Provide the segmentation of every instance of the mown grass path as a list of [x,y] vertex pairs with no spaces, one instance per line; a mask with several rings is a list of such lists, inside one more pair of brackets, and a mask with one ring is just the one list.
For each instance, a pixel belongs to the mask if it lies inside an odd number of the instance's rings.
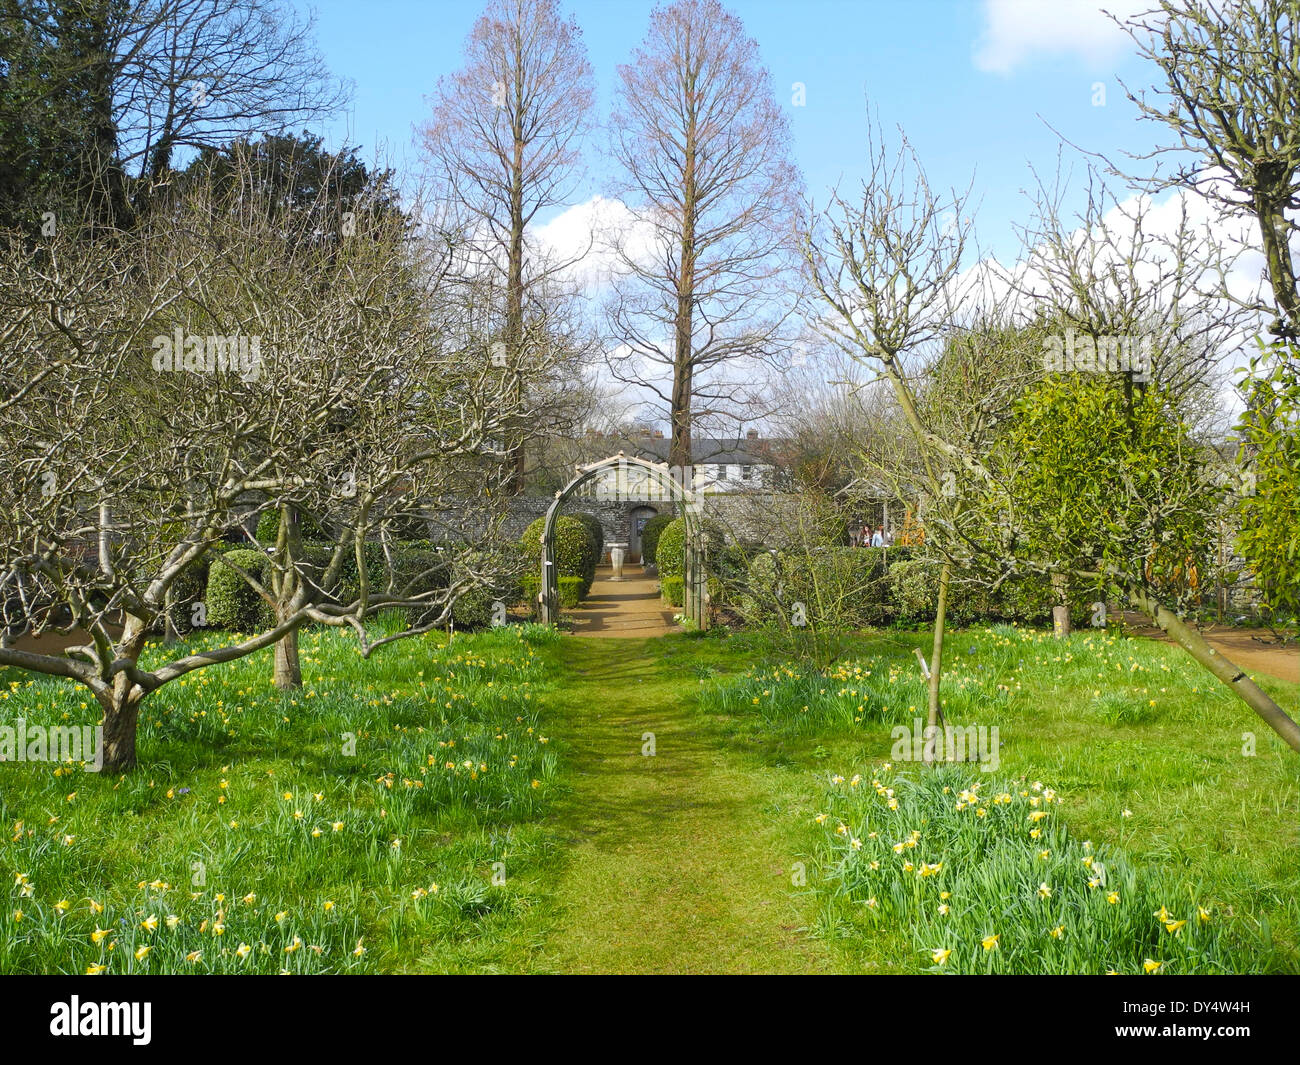
[[[798,858],[784,835],[771,779],[713,733],[683,693],[682,677],[669,674],[647,640],[594,640],[569,638],[562,645],[563,680],[547,697],[547,725],[564,745],[573,789],[557,813],[557,841],[568,855],[553,898],[555,923],[538,947],[531,968],[544,971],[590,973],[830,972],[838,968],[832,951],[802,931],[811,916],[791,890],[791,867]],[[656,754],[642,755],[643,735],[654,732]]]

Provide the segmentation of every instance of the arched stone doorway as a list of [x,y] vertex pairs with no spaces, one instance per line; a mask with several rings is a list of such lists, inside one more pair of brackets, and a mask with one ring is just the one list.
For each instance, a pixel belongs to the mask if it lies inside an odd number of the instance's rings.
[[587,485],[603,486],[605,492],[630,499],[666,499],[677,505],[686,523],[686,545],[683,578],[683,614],[702,629],[708,625],[708,600],[705,544],[701,526],[702,497],[695,488],[693,470],[670,469],[666,463],[654,463],[621,453],[578,469],[578,475],[560,492],[547,510],[542,537],[542,567],[539,595],[539,616],[542,623],[553,624],[559,616],[558,576],[554,559],[554,531],[561,507]]
[[629,513],[627,538],[628,546],[628,559],[632,562],[642,562],[642,533],[646,522],[658,515],[658,510],[653,506],[646,504],[635,506]]

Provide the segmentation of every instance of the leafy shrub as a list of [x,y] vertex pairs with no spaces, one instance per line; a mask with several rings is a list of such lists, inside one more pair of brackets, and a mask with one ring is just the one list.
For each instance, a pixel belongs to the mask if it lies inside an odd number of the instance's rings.
[[917,620],[933,616],[938,593],[939,580],[938,567],[934,563],[915,558],[892,563],[889,567],[887,576],[888,594],[898,617],[910,620]]
[[272,609],[239,572],[223,563],[227,561],[248,573],[264,585],[269,581],[270,563],[263,552],[253,549],[235,549],[213,558],[209,570],[205,599],[209,626],[235,631],[249,632],[268,627],[273,621]]
[[[595,544],[586,526],[575,518],[565,515],[557,518],[554,534],[554,552],[558,578],[577,577],[582,579],[582,593],[584,597],[589,592],[595,569]],[[536,570],[539,574],[542,558],[542,545],[541,540],[545,519],[539,518],[528,526],[520,540],[535,563]]]
[[853,629],[877,622],[891,613],[883,550],[843,547],[825,547],[804,553],[764,552],[750,560],[747,568],[745,586],[738,598],[741,613],[759,623],[789,619],[797,604],[802,604],[806,624],[812,628]]
[[672,516],[667,514],[659,514],[647,521],[642,530],[641,537],[641,555],[643,564],[650,565],[656,564],[656,552],[663,530],[674,520]]
[[584,595],[582,578],[574,577],[561,577],[558,581],[558,591],[561,608],[572,609],[581,604]]
[[[257,541],[265,546],[272,547],[276,544],[280,525],[281,507],[271,507],[260,514],[257,525],[256,536]],[[300,510],[298,514],[299,528],[299,536],[302,541],[320,541],[328,538],[314,517]]]
[[661,593],[663,597],[671,606],[682,606],[684,601],[684,583],[681,575],[661,578]]
[[600,521],[595,515],[583,512],[574,514],[573,517],[584,525],[592,539],[594,555],[592,574],[594,579],[594,568],[603,559],[605,542],[603,526]]
[[656,546],[656,563],[661,578],[682,577],[684,570],[686,527],[684,518],[680,517],[672,520],[662,528]]

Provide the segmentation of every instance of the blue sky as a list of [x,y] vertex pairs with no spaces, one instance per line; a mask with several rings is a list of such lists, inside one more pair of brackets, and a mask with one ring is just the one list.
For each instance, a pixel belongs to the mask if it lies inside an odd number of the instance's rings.
[[[795,156],[810,192],[819,202],[837,181],[852,189],[863,172],[865,120],[870,107],[890,134],[901,125],[937,186],[972,186],[981,246],[1004,261],[1016,253],[1014,223],[1025,221],[1029,209],[1022,193],[1033,181],[1031,166],[1050,179],[1055,173],[1060,142],[1048,123],[1081,147],[1113,153],[1150,151],[1156,130],[1138,121],[1117,79],[1136,87],[1153,83],[1153,72],[1133,54],[1133,47],[1098,14],[1100,0],[734,0],[729,5],[757,41],[778,98],[790,111]],[[412,129],[425,118],[436,79],[457,69],[462,45],[483,5],[476,0],[321,0],[309,5],[318,14],[317,40],[333,72],[356,83],[351,111],[321,130],[332,147],[359,144],[364,158],[379,149],[400,171],[418,164]],[[654,4],[646,0],[571,0],[563,5],[581,25],[597,80],[599,118],[607,118],[619,66],[642,39]],[[601,192],[601,174],[597,164],[579,200]],[[1105,6],[1118,13],[1148,6],[1127,0],[1112,0]],[[805,85],[806,106],[792,106],[792,85]],[[1104,86],[1105,103],[1096,106],[1098,82]],[[1071,151],[1068,157],[1077,172],[1080,159]]]

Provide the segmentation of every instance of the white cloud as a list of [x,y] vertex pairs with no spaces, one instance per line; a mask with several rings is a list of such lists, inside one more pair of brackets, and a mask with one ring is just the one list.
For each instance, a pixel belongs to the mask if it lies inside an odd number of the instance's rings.
[[1073,54],[1090,64],[1108,64],[1132,48],[1131,38],[1107,17],[1104,10],[1122,19],[1150,8],[1150,0],[984,0],[984,29],[976,43],[973,58],[976,68],[986,72],[1008,75],[1028,61]]

